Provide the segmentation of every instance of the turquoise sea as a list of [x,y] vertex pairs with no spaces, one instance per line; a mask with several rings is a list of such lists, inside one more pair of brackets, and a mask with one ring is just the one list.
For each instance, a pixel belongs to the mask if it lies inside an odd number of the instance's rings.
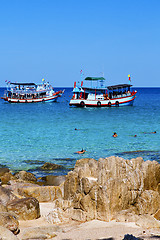
[[[155,160],[160,162],[160,88],[135,88],[138,92],[133,106],[110,108],[79,108],[69,107],[69,101],[72,95],[72,88],[66,88],[64,95],[57,102],[53,103],[13,104],[7,103],[0,99],[0,165],[8,167],[13,170],[29,170],[38,176],[52,174],[57,175],[66,174],[68,170],[74,167],[76,160],[84,157],[97,159],[114,155],[129,159],[142,156],[144,160]],[[62,165],[63,169],[50,172],[43,172],[38,168],[46,162],[50,162]],[[82,155],[74,153],[82,149],[86,149],[86,153]],[[117,132],[118,138],[112,138],[113,132]],[[0,88],[0,96],[3,96],[4,88]],[[155,130],[157,134],[152,134]]]

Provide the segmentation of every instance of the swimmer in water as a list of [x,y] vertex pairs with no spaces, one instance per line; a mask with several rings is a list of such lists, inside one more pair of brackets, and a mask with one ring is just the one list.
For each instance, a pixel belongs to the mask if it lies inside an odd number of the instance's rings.
[[83,150],[83,147],[81,151],[80,151],[75,152],[79,154],[83,154],[87,151],[85,150]]
[[158,132],[155,131],[153,132],[148,132],[150,133],[144,132],[144,134],[154,134]]
[[118,136],[116,132],[115,131],[112,137],[116,138]]

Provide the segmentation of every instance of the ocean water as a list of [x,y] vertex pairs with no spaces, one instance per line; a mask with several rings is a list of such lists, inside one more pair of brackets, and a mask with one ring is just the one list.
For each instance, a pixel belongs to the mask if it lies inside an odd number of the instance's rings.
[[[76,161],[82,157],[93,158],[97,160],[101,157],[106,157],[115,155],[128,159],[134,158],[140,156],[145,160],[155,160],[160,162],[160,108],[159,104],[160,100],[160,88],[136,88],[137,92],[137,96],[134,102],[134,106],[110,108],[79,108],[69,107],[69,101],[72,96],[72,88],[66,88],[64,95],[57,102],[49,103],[17,104],[6,103],[1,98],[0,103],[0,165],[8,167],[14,171],[21,170],[29,170],[37,176],[52,174],[57,175],[66,174],[70,169],[74,167]],[[39,169],[45,162],[50,162],[62,165],[63,169],[50,172],[44,172]],[[86,153],[82,155],[74,153],[82,149],[86,149]],[[119,136],[116,138],[111,137],[115,131]],[[3,96],[4,88],[0,88],[0,96]],[[153,130],[158,133],[152,135]]]

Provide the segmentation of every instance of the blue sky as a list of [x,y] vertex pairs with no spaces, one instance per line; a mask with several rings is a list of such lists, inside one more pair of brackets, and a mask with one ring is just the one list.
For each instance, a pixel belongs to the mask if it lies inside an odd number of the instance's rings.
[[105,76],[107,85],[123,83],[128,83],[128,74],[131,74],[131,79],[134,86],[147,86],[160,87],[160,28],[160,0],[108,0],[43,0],[0,0],[0,86],[5,86],[5,80],[21,82],[41,82],[42,77],[54,85],[54,87],[72,87],[74,81],[80,80],[80,70],[83,70],[84,77],[89,76]]

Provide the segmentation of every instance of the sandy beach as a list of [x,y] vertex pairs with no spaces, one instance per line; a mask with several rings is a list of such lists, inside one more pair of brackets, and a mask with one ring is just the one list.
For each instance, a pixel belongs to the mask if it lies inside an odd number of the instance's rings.
[[45,231],[45,235],[51,236],[55,232],[56,236],[50,239],[59,240],[84,240],[91,239],[89,240],[106,239],[111,239],[120,240],[124,238],[124,236],[128,234],[133,237],[144,239],[160,239],[160,230],[156,229],[144,229],[138,226],[134,223],[124,223],[112,221],[110,222],[106,222],[97,220],[93,220],[85,223],[80,223],[73,221],[69,222],[71,223],[56,225],[50,224],[45,221],[43,217],[36,220],[24,221],[20,221],[20,232],[18,236],[19,239],[23,239],[26,232],[30,232],[37,231],[36,239],[42,239],[43,235],[43,230]]
[[[17,237],[20,239],[25,239],[26,236],[33,238],[33,235],[37,239],[44,239],[64,240],[84,240],[91,239],[89,240],[106,239],[111,239],[120,240],[124,239],[125,235],[130,235],[127,237],[133,237],[144,239],[160,239],[160,230],[151,228],[151,229],[144,228],[140,227],[134,222],[119,222],[113,221],[107,222],[98,220],[94,220],[86,222],[80,222],[71,220],[67,223],[53,224],[47,222],[46,218],[42,216],[38,219],[25,221],[19,221],[20,232]],[[41,207],[42,215],[46,212],[51,210],[53,203],[40,203]]]

